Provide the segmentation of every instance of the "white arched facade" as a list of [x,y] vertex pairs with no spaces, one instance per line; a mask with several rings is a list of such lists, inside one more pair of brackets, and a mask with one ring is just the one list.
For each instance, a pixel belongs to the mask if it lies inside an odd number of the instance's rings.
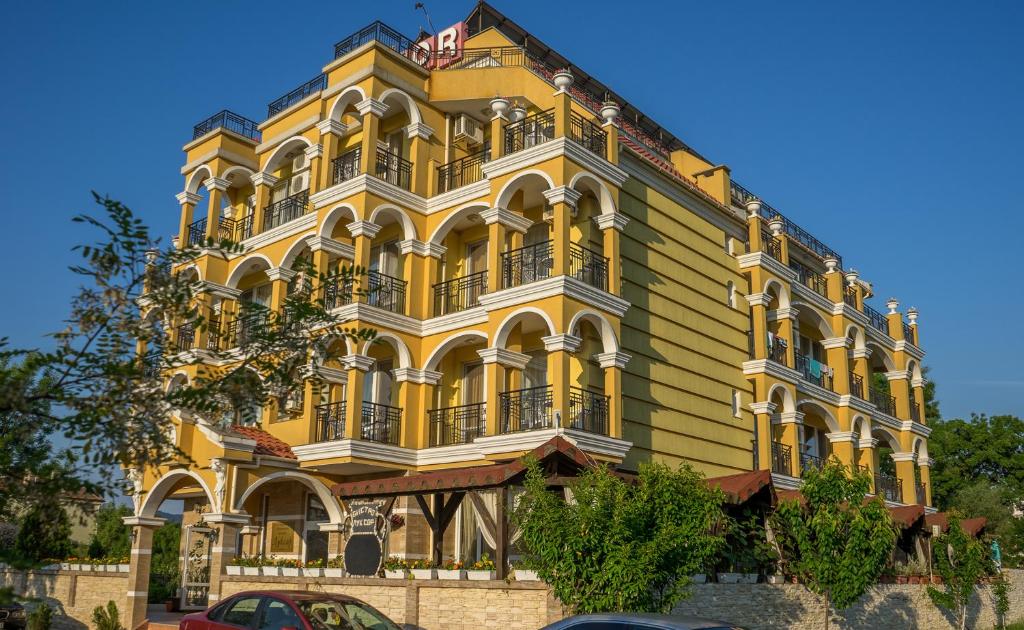
[[383,216],[389,216],[402,226],[403,234],[403,238],[407,240],[416,239],[417,235],[416,227],[412,220],[406,212],[397,206],[392,204],[383,204],[376,207],[371,213],[368,222],[380,225],[379,218]]
[[603,351],[605,353],[615,352],[619,351],[619,343],[613,327],[606,317],[602,314],[592,309],[583,309],[575,314],[569,324],[567,329],[569,334],[577,336],[579,324],[584,321],[590,322],[600,334],[602,339]]
[[768,294],[770,289],[774,289],[778,298],[779,308],[786,308],[790,306],[790,298],[789,293],[785,286],[781,284],[778,280],[770,279],[764,284],[763,293]]
[[264,270],[273,268],[273,264],[269,258],[262,254],[250,254],[238,264],[229,276],[226,286],[230,288],[236,288],[238,284],[245,275],[254,271]]
[[414,99],[407,93],[397,88],[390,88],[382,92],[377,100],[390,106],[393,102],[407,112],[411,124],[417,125],[422,123],[422,117],[418,107]]
[[424,370],[432,371],[436,371],[437,367],[440,362],[450,350],[465,344],[467,341],[474,340],[482,342],[486,345],[487,341],[487,334],[478,330],[470,330],[452,334],[439,344],[431,353],[424,364]]
[[534,307],[523,307],[509,314],[500,324],[495,335],[494,347],[499,348],[505,348],[508,340],[508,337],[515,325],[531,314],[539,316],[544,321],[548,331],[547,335],[552,335],[556,334],[555,326],[549,315],[541,309]]
[[309,241],[315,236],[312,232],[297,239],[289,248],[284,255],[279,266],[284,269],[290,269],[295,262],[301,252],[309,246]]
[[212,493],[203,478],[196,472],[185,469],[173,469],[164,474],[147,492],[140,508],[138,516],[151,518],[156,517],[158,509],[172,489],[185,478],[189,478],[196,482],[205,495],[211,507],[216,506]]
[[614,199],[610,190],[606,184],[596,176],[591,173],[586,171],[582,171],[574,176],[569,183],[569,188],[581,191],[589,191],[594,193],[598,200],[600,205],[602,215],[614,214],[617,210],[615,206]]
[[459,208],[445,217],[443,221],[439,224],[430,237],[429,242],[440,246],[453,228],[464,219],[489,208],[489,205],[478,202],[471,202]]
[[334,207],[326,214],[322,223],[318,231],[318,235],[326,238],[330,238],[336,227],[339,222],[344,221],[346,225],[349,223],[360,220],[359,212],[351,204],[343,203]]
[[814,400],[808,399],[802,399],[796,403],[796,409],[799,410],[803,407],[810,407],[814,408],[817,414],[821,416],[829,432],[839,432],[840,428],[838,422],[829,410]]
[[280,471],[259,479],[247,488],[235,503],[233,510],[241,513],[246,501],[252,494],[256,490],[265,484],[283,481],[295,481],[301,483],[316,494],[328,513],[331,523],[343,523],[345,517],[339,505],[327,486],[315,478],[307,474],[295,471]]
[[539,177],[545,181],[547,185],[546,189],[551,189],[556,186],[554,180],[546,173],[537,169],[529,169],[518,174],[506,183],[501,189],[497,195],[495,205],[501,208],[507,208],[509,203],[514,195],[526,184],[530,181]]
[[387,332],[378,332],[375,338],[364,342],[360,355],[367,356],[372,344],[376,343],[385,342],[392,346],[399,360],[398,368],[408,368],[413,367],[412,362],[411,353],[403,340],[395,334]]
[[211,169],[206,164],[198,167],[188,176],[184,192],[198,194],[205,180],[213,176]]
[[314,145],[310,140],[302,136],[294,136],[279,144],[272,152],[261,171],[268,175],[272,175],[281,162],[284,155],[294,148],[300,146],[305,148]]
[[796,404],[792,392],[781,383],[776,383],[768,390],[767,400],[772,403],[776,393],[780,391],[783,404],[781,409],[777,408],[773,412],[777,414],[796,411]]
[[342,91],[332,104],[329,111],[328,118],[330,120],[340,122],[346,109],[350,106],[354,106],[367,98],[365,92],[360,86],[351,86]]

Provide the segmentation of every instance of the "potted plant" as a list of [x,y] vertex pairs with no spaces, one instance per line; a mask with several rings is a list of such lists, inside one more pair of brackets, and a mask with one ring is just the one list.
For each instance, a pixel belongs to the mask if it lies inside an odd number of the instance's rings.
[[466,578],[466,572],[464,568],[464,564],[461,560],[457,560],[453,558],[449,558],[443,562],[437,573],[439,579],[462,580]]
[[409,563],[409,569],[412,575],[413,579],[437,579],[437,570],[434,561],[430,559],[419,559]]
[[260,567],[260,574],[264,576],[281,576],[281,570],[276,559],[272,556],[264,559]]
[[495,565],[487,553],[483,553],[481,558],[470,565],[467,571],[467,576],[469,580],[495,580]]
[[339,554],[328,561],[324,573],[325,577],[332,578],[341,578],[344,574],[344,558],[343,554]]
[[277,562],[281,569],[281,575],[287,577],[298,577],[302,565],[301,561],[294,559],[282,559]]
[[324,569],[324,561],[321,559],[315,559],[313,560],[307,561],[301,569],[301,575],[305,577],[322,577]]
[[513,573],[515,581],[540,581],[536,571],[532,569],[529,560],[525,559],[522,559],[513,566]]
[[228,562],[225,568],[227,576],[236,576],[242,574],[242,563],[245,559],[241,556],[236,556]]
[[256,555],[250,556],[243,555],[240,559],[241,574],[247,576],[255,576],[260,575],[262,567],[264,563],[263,555],[257,554]]
[[404,579],[406,576],[407,565],[404,560],[395,556],[391,556],[385,561],[384,568],[385,577],[389,579]]
[[117,559],[116,563],[117,571],[121,573],[128,573],[130,569],[130,560],[128,556],[122,556]]
[[74,558],[68,558],[63,561],[61,561],[59,566],[60,570],[69,571],[67,570],[72,570],[72,565],[71,560]]

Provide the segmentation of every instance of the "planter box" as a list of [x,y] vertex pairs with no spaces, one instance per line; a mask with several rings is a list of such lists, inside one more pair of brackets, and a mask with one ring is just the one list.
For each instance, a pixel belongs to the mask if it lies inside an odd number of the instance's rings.
[[344,568],[327,568],[323,570],[325,577],[332,578],[339,578],[343,577],[344,573]]
[[70,563],[66,566],[68,566],[68,570],[75,571],[81,571],[82,569],[82,565],[78,563]]
[[406,575],[405,570],[384,570],[385,577],[389,579],[405,579]]
[[769,575],[765,577],[768,584],[785,584],[785,577],[781,575]]
[[718,573],[718,580],[720,583],[731,584],[756,584],[758,576],[757,574],[734,573]]
[[261,574],[261,567],[255,566],[242,566],[241,569],[241,574],[247,576],[257,576]]
[[698,574],[691,576],[691,582],[695,584],[704,584],[707,582],[707,578],[706,574]]
[[303,568],[301,571],[301,575],[304,577],[323,577],[323,568]]
[[60,569],[65,571],[72,570],[71,567],[72,567],[71,563],[63,562],[59,564]]
[[459,569],[448,570],[442,569],[437,569],[437,576],[439,579],[452,580],[462,580],[466,579],[466,571]]
[[276,567],[264,566],[260,568],[260,574],[264,576],[281,576],[281,567]]
[[494,580],[496,575],[496,571],[478,570],[467,570],[467,576],[469,580],[474,581]]
[[120,573],[128,573],[130,569],[130,565],[126,563],[122,563],[124,564],[120,564],[114,565],[117,567],[117,571]]
[[516,581],[541,581],[537,574],[535,570],[518,569],[514,569],[514,576]]
[[226,571],[227,575],[231,575],[235,576],[237,575],[241,575],[242,571],[242,567],[238,565],[226,565]]
[[433,568],[429,569],[410,569],[413,579],[428,580],[437,578],[437,570]]
[[287,577],[298,577],[300,569],[297,567],[281,567],[280,570],[282,576]]

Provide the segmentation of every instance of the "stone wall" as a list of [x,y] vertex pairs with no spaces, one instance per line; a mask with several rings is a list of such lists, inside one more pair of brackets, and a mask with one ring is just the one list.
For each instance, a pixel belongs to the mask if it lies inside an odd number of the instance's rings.
[[125,613],[125,603],[128,573],[80,571],[48,571],[44,570],[26,573],[0,569],[0,587],[10,586],[18,594],[42,599],[56,610],[53,628],[60,630],[82,630],[93,627],[92,614],[96,606],[106,606],[108,601],[114,600],[121,613]]

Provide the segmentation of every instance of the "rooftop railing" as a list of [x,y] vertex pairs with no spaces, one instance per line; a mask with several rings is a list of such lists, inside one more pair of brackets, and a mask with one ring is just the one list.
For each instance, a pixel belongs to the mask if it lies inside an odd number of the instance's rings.
[[863,311],[868,317],[870,326],[883,333],[888,335],[888,321],[885,315],[884,315],[866,303],[863,306]]
[[271,102],[268,106],[268,118],[271,117],[313,94],[317,93],[323,90],[327,87],[327,78],[325,74],[321,74],[305,83],[281,97]]
[[428,52],[411,39],[403,35],[391,27],[378,20],[338,42],[334,46],[334,58],[337,59],[371,41],[376,41],[400,54],[409,58],[421,65],[425,65],[429,59]]
[[781,262],[782,258],[782,244],[780,239],[774,236],[769,232],[765,230],[762,230],[762,245],[761,250],[776,260]]
[[798,281],[805,286],[822,296],[828,299],[827,281],[823,275],[795,260],[790,259],[789,264],[790,268],[796,272]]
[[218,128],[223,128],[258,142],[262,141],[262,135],[258,128],[258,123],[228,110],[223,110],[195,125],[193,129],[193,141],[198,138]]

